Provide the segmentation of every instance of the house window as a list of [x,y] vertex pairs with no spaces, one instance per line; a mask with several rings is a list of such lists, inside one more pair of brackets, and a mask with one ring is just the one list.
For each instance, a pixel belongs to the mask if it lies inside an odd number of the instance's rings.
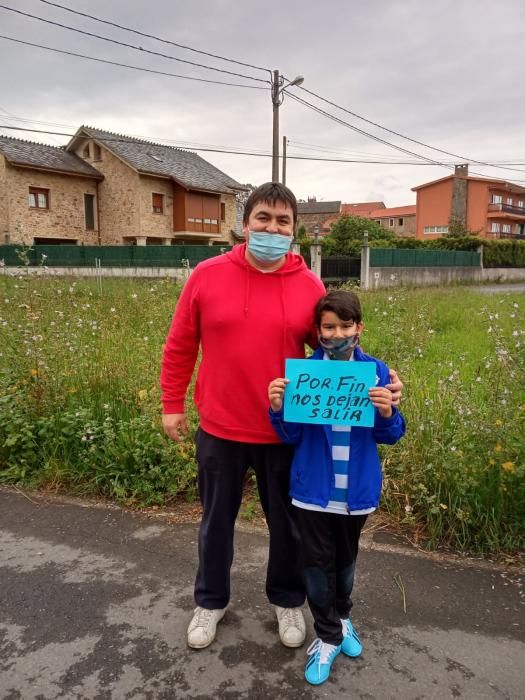
[[99,145],[95,143],[93,143],[93,160],[96,161],[101,161],[102,159],[101,153],[101,149]]
[[506,204],[508,205],[512,205],[513,203],[512,197],[507,197],[506,200]]
[[89,142],[84,146],[83,153],[83,157],[87,159],[91,158],[90,157],[90,146]]
[[29,207],[39,209],[49,209],[49,190],[47,189],[29,187]]
[[433,226],[425,226],[424,229],[424,233],[448,233],[448,226],[444,225],[435,225]]
[[152,193],[152,209],[154,213],[162,214],[164,211],[164,195],[159,193]]
[[491,232],[494,233],[499,233],[500,231],[500,223],[496,222],[492,222],[491,225]]
[[497,195],[493,194],[492,197],[492,204],[501,204],[503,199],[501,195]]
[[523,200],[519,200],[518,203],[518,207],[524,208],[524,202]]
[[221,202],[220,209],[221,222],[225,222],[226,216],[226,207],[224,202]]
[[85,223],[86,230],[95,230],[95,195],[91,194],[84,194]]
[[394,220],[395,219],[391,218],[389,220],[389,227],[393,227],[394,225]]
[[403,226],[404,220],[403,218],[399,218],[398,221],[398,226]]
[[511,225],[509,224],[503,224],[502,227],[502,232],[505,233],[511,233]]

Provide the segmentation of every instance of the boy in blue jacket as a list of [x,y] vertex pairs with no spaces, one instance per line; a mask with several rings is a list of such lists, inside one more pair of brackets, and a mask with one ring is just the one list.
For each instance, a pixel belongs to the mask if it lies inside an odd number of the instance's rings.
[[268,388],[271,423],[282,441],[295,447],[291,472],[290,491],[302,542],[307,599],[313,618],[317,637],[308,649],[305,677],[310,684],[319,685],[328,679],[333,661],[341,653],[354,658],[361,654],[362,646],[349,618],[352,603],[351,598],[360,533],[369,513],[375,510],[379,502],[382,480],[381,465],[377,448],[378,443],[394,444],[405,434],[405,422],[400,412],[392,403],[392,394],[384,386],[390,382],[388,368],[383,362],[362,352],[358,341],[363,329],[361,307],[358,297],[350,291],[331,291],[319,300],[314,311],[320,346],[310,359],[314,361],[335,359],[362,362],[374,362],[376,366],[376,386],[369,391],[369,397],[375,409],[374,428],[338,425],[302,424],[284,422],[283,414],[283,397],[287,379],[281,378],[273,379]]

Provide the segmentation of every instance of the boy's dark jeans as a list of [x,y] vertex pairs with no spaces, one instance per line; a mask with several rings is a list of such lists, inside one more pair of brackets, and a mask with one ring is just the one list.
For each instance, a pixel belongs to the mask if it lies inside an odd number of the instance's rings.
[[293,452],[291,447],[281,444],[255,444],[236,442],[215,437],[199,428],[196,438],[199,494],[203,509],[199,535],[199,564],[195,586],[195,600],[197,605],[209,609],[220,609],[226,607],[230,598],[230,570],[233,558],[234,523],[240,507],[246,470],[251,466],[255,471],[260,499],[269,529],[270,542],[266,584],[266,593],[271,603],[283,607],[298,607],[304,603],[305,595],[299,534],[293,518],[293,509],[288,495],[291,463]]
[[335,645],[341,644],[343,638],[341,620],[348,617],[352,604],[351,595],[353,587],[356,561],[361,530],[368,515],[354,515],[334,514],[295,507],[295,517],[301,536],[307,599],[314,621],[314,627],[318,637],[324,642]]

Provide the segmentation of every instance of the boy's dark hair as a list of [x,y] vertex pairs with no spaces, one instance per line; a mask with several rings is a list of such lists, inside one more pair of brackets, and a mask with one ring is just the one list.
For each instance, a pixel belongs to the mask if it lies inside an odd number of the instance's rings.
[[345,321],[352,321],[359,324],[362,320],[362,314],[360,301],[356,294],[350,291],[336,290],[329,292],[317,302],[314,312],[315,325],[319,328],[321,324],[322,314],[327,311],[333,312],[341,319]]
[[297,201],[295,196],[291,190],[281,183],[275,182],[268,182],[261,185],[252,191],[247,200],[245,205],[243,217],[243,224],[247,224],[251,212],[257,203],[264,202],[275,206],[276,202],[282,202],[291,206],[293,213],[293,218],[294,228],[297,221]]

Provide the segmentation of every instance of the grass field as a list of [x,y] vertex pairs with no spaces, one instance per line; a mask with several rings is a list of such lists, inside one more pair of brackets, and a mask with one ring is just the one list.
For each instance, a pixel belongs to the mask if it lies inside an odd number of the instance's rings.
[[[178,447],[164,438],[160,429],[159,360],[179,288],[172,281],[103,280],[99,289],[95,281],[19,277],[0,277],[0,483],[59,488],[86,494],[99,494],[133,505],[163,504],[195,495],[194,445],[190,439]],[[408,422],[408,434],[396,447],[383,449],[385,479],[382,508],[429,546],[447,546],[473,552],[517,551],[523,548],[525,536],[525,305],[523,293],[489,295],[458,287],[441,290],[433,289],[361,293],[365,322],[363,348],[397,369],[405,385],[402,409]],[[191,400],[187,407],[194,426],[197,419]]]

